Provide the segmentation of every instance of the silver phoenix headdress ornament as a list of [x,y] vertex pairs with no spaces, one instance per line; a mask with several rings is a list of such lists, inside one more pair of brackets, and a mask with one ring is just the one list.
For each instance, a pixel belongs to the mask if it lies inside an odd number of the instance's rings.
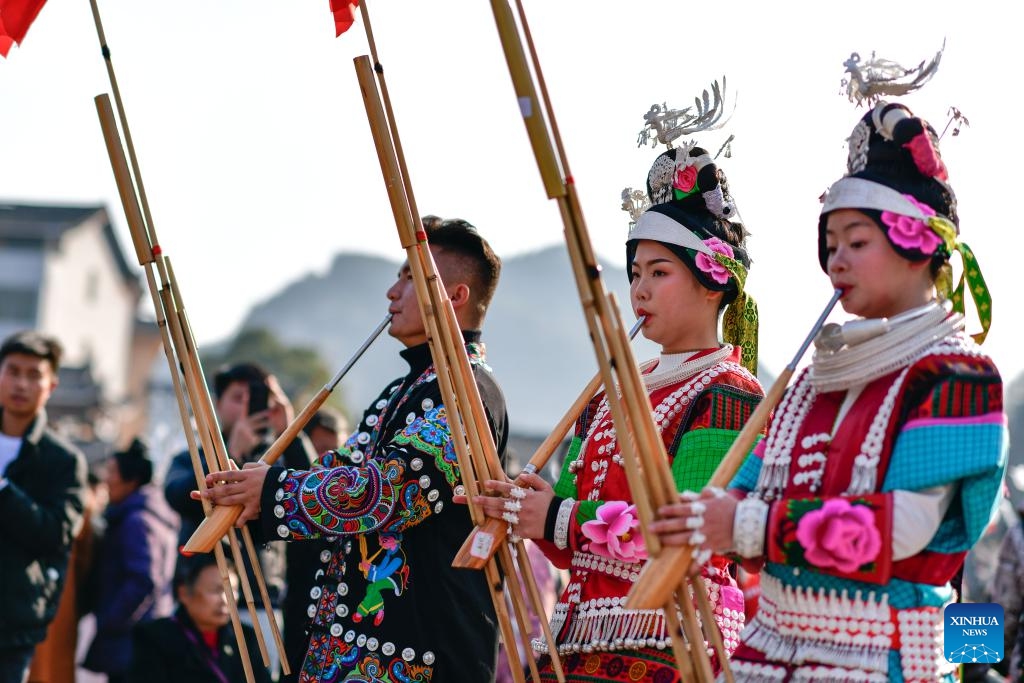
[[[696,144],[695,140],[685,140],[676,147],[672,146],[679,138],[688,137],[700,132],[720,129],[730,120],[736,104],[734,99],[732,108],[727,110],[726,99],[726,78],[723,74],[721,81],[713,81],[709,90],[705,89],[700,96],[694,98],[694,106],[671,110],[666,103],[652,105],[644,117],[645,125],[638,136],[638,146],[664,144],[669,151],[675,149],[674,158],[663,155],[656,160],[648,176],[648,191],[626,188],[621,192],[622,209],[629,214],[631,230],[641,214],[653,205],[680,198],[675,190],[689,195],[699,187],[696,181],[698,172],[705,167],[714,168],[713,161],[724,152],[726,157],[731,156],[731,143],[734,136],[729,136],[712,159],[710,155],[701,151],[691,156]],[[735,207],[729,197],[724,196],[716,180],[709,188],[705,198],[709,207],[718,217],[735,217]],[[677,177],[685,181],[682,186],[675,182]],[[693,176],[691,186],[685,183]]]
[[711,86],[711,95],[706,88],[700,97],[696,97],[694,106],[681,109],[669,109],[666,103],[652,105],[644,116],[645,124],[638,137],[638,146],[645,146],[649,141],[654,148],[660,143],[671,149],[675,140],[684,136],[689,136],[702,131],[719,129],[727,123],[735,109],[735,99],[731,110],[726,117],[725,93],[726,89],[726,79],[723,75],[720,87],[718,81],[714,81]]
[[855,52],[844,63],[848,77],[841,80],[849,100],[858,106],[865,105],[871,106],[884,97],[898,97],[914,92],[930,80],[937,70],[945,47],[945,40],[942,47],[930,61],[922,60],[916,67],[906,68],[893,61],[877,57],[873,51],[870,60],[862,62],[859,54]]

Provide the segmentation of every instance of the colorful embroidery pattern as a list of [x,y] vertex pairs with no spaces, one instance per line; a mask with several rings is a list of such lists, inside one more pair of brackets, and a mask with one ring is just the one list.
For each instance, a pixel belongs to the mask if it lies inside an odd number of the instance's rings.
[[[348,643],[327,634],[319,633],[311,637],[310,650],[299,676],[299,683],[430,683],[433,679],[433,667],[406,661],[402,656],[390,656],[377,652],[378,644],[374,641],[374,651],[369,651],[369,641]],[[389,643],[384,646],[394,652],[394,645]]]
[[392,443],[399,446],[409,446],[433,457],[437,467],[444,475],[449,484],[453,487],[459,484],[461,480],[454,448],[451,442],[444,405],[434,407],[426,412],[422,418],[418,418],[392,439]]
[[372,461],[361,467],[345,466],[311,471],[298,478],[289,478],[284,482],[282,504],[283,515],[294,539],[308,537],[317,532],[328,535],[362,533],[376,529],[388,518],[395,502],[394,482],[401,480],[405,465],[401,460],[393,459],[383,464],[383,471],[377,462]]

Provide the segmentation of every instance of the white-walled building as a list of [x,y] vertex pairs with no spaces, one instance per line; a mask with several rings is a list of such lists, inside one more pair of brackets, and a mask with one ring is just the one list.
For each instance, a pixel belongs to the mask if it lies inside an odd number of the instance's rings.
[[67,421],[69,429],[79,428],[83,433],[69,434],[78,440],[120,445],[145,428],[147,383],[160,342],[154,324],[139,321],[137,314],[142,288],[139,266],[128,261],[116,238],[105,206],[78,206],[7,204],[0,202],[0,339],[22,329],[36,329],[55,336],[65,348],[60,385],[47,410],[57,422]]

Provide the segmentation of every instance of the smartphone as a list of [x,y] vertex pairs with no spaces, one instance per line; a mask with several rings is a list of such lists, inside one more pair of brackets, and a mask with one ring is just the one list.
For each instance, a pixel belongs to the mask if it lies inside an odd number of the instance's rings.
[[269,389],[267,385],[262,383],[250,383],[249,392],[248,415],[252,415],[264,411],[268,408],[269,396]]

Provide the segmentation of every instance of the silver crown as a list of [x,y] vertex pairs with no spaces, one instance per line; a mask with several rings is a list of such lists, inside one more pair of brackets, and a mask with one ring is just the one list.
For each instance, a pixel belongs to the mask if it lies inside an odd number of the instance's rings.
[[654,148],[660,143],[671,149],[674,141],[680,137],[689,136],[702,131],[719,129],[726,124],[735,109],[735,99],[731,110],[726,117],[726,107],[724,98],[726,90],[726,79],[723,75],[720,87],[718,81],[712,82],[710,95],[706,88],[700,97],[695,98],[695,106],[682,109],[669,109],[666,103],[652,105],[644,117],[646,123],[638,137],[638,146],[645,146],[649,141]]
[[858,106],[865,104],[871,106],[883,97],[898,97],[914,92],[930,80],[937,70],[945,47],[946,42],[930,61],[922,60],[916,67],[906,68],[896,62],[877,57],[873,51],[870,59],[863,63],[859,54],[855,52],[843,63],[849,76],[841,81],[849,100]]

